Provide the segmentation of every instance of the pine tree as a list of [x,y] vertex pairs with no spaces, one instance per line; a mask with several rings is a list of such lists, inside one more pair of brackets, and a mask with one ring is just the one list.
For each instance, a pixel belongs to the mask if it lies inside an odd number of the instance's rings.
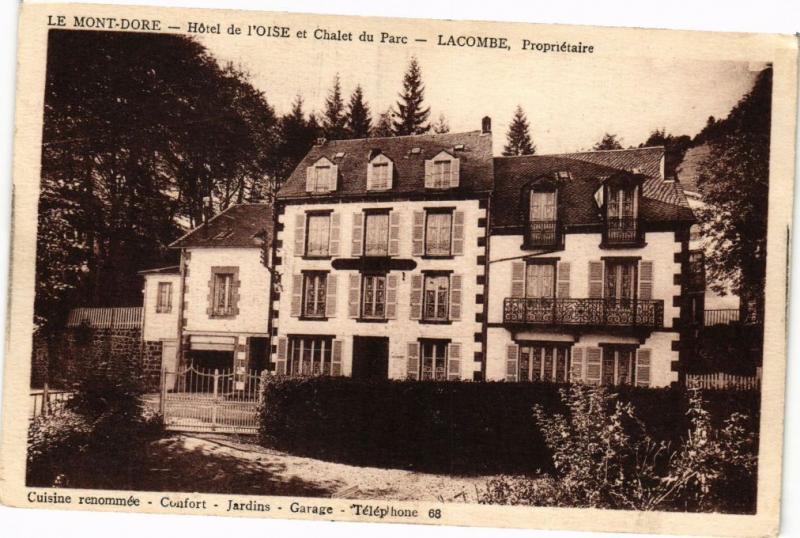
[[368,138],[371,130],[371,116],[368,104],[364,101],[363,91],[360,85],[357,85],[352,95],[351,95],[346,118],[346,126],[348,138]]
[[346,119],[344,102],[343,102],[339,75],[337,73],[334,79],[334,82],[326,100],[322,123],[324,135],[326,138],[331,140],[342,139],[346,137]]
[[435,134],[442,134],[450,132],[450,127],[448,122],[444,114],[440,114],[438,118],[436,123],[435,123],[432,128]]
[[601,141],[597,143],[593,146],[593,150],[612,150],[623,149],[621,142],[618,138],[616,134],[605,133]]
[[380,114],[378,121],[371,133],[373,137],[389,137],[394,136],[392,117],[392,111],[391,108]]
[[503,156],[532,155],[536,152],[536,148],[531,139],[528,120],[522,108],[518,105],[515,112],[507,133],[507,143],[504,148],[503,152]]
[[304,101],[298,94],[293,102],[291,111],[280,119],[279,126],[279,135],[280,141],[277,152],[279,162],[276,181],[270,187],[272,191],[264,194],[268,199],[272,199],[282,184],[313,145],[316,138],[320,136],[319,127],[315,120],[306,120],[303,108]]
[[431,128],[427,122],[430,112],[430,108],[423,105],[424,93],[425,88],[421,76],[421,71],[417,58],[413,56],[403,80],[403,92],[399,94],[400,100],[396,103],[397,109],[397,118],[393,123],[393,133],[398,136],[427,133]]

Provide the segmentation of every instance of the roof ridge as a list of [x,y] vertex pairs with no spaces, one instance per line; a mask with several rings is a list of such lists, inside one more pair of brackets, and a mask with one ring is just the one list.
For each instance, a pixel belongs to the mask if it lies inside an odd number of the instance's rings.
[[317,146],[321,147],[330,143],[363,141],[370,140],[392,140],[419,137],[438,137],[462,135],[477,133],[481,133],[481,130],[472,130],[468,131],[464,131],[443,133],[426,133],[407,135],[402,135],[378,137],[365,137],[359,138],[337,139],[326,140],[324,144]]

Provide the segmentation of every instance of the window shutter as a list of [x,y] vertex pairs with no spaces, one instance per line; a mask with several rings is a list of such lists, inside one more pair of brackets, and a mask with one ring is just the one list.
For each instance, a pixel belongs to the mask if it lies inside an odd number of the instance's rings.
[[386,319],[395,319],[397,316],[397,294],[398,276],[395,274],[389,274],[387,277],[386,304]]
[[343,341],[339,339],[335,339],[332,343],[331,373],[331,375],[336,376],[342,375],[342,351]]
[[641,261],[639,269],[639,299],[644,300],[651,300],[653,295],[653,261]]
[[572,356],[571,359],[570,382],[575,383],[579,383],[584,381],[583,364],[583,348],[579,347],[573,347],[571,351]]
[[589,261],[589,298],[603,298],[603,263],[600,261]]
[[453,255],[463,255],[464,251],[464,221],[465,219],[463,211],[455,211],[454,215],[452,237],[452,251]]
[[602,350],[598,347],[588,347],[586,350],[586,363],[585,376],[584,378],[587,384],[599,385],[601,380]]
[[422,256],[424,251],[424,232],[425,214],[421,211],[415,211],[413,214],[412,239],[412,256]]
[[400,223],[400,215],[398,211],[391,211],[389,218],[389,239],[388,250],[389,256],[399,256]]
[[337,275],[328,272],[326,279],[326,297],[325,314],[327,318],[336,318],[337,302]]
[[314,182],[315,166],[309,166],[306,170],[306,192],[310,192],[314,190]]
[[286,368],[287,352],[288,342],[286,337],[278,337],[277,347],[276,370],[279,375],[286,373]]
[[306,215],[302,213],[296,215],[295,220],[294,243],[294,256],[303,256],[305,253],[305,233]]
[[360,290],[361,276],[357,272],[356,274],[350,274],[349,277],[348,308],[348,318],[358,318],[360,309]]
[[413,274],[411,277],[410,311],[410,319],[414,319],[417,320],[422,318],[422,299],[423,275],[419,274]]
[[461,319],[462,299],[462,276],[458,274],[453,274],[450,278],[450,320],[457,321]]
[[451,160],[451,164],[450,187],[453,188],[459,186],[460,174],[460,159],[455,158]]
[[425,188],[434,188],[433,181],[433,160],[425,160]]
[[570,298],[570,262],[559,262],[557,268],[558,272],[557,295],[558,298]]
[[411,379],[418,379],[419,375],[419,342],[409,342],[407,345],[407,376]]
[[637,350],[636,369],[636,386],[649,387],[651,384],[651,349],[641,348]]
[[363,248],[363,238],[364,214],[361,212],[354,212],[353,216],[352,235],[351,252],[352,257],[358,257],[362,256]]
[[511,297],[523,297],[525,293],[525,262],[521,261],[513,261],[512,264],[511,289]]
[[447,368],[449,380],[459,380],[461,377],[461,343],[450,343],[448,346],[448,361]]
[[340,237],[341,217],[338,212],[332,212],[330,219],[330,237],[329,252],[331,256],[340,256]]
[[301,314],[302,298],[303,278],[302,274],[296,274],[292,276],[292,292],[290,316],[295,317],[299,317]]
[[507,344],[506,369],[506,381],[517,381],[518,371],[518,364],[519,346],[515,344]]
[[328,190],[331,191],[336,191],[337,187],[338,179],[338,165],[332,165],[330,169],[329,181]]
[[388,176],[387,188],[392,190],[393,186],[393,161],[389,160],[388,163],[388,168],[387,172]]

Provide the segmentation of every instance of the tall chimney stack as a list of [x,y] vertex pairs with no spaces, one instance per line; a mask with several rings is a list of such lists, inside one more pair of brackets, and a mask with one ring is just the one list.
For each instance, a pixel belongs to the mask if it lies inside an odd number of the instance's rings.
[[491,118],[488,116],[486,116],[482,118],[482,129],[481,129],[483,134],[490,134],[491,132]]

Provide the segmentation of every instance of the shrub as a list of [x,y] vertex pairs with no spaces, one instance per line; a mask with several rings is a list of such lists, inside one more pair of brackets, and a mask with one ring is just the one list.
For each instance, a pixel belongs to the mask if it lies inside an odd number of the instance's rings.
[[569,414],[548,413],[538,404],[534,409],[534,415],[553,454],[554,478],[544,477],[534,480],[524,478],[502,477],[489,481],[478,502],[493,504],[521,504],[642,510],[662,510],[754,512],[756,479],[756,439],[754,423],[743,413],[733,412],[724,419],[721,427],[715,427],[699,391],[689,392],[687,417],[690,425],[688,432],[677,448],[673,449],[667,441],[654,439],[636,413],[633,405],[603,388],[574,387],[560,392]]
[[[404,468],[437,472],[475,474],[500,473],[531,474],[553,472],[553,456],[531,411],[537,403],[550,414],[567,412],[559,394],[559,386],[546,383],[463,382],[459,381],[437,382],[401,380],[360,380],[342,377],[317,377],[295,378],[268,376],[262,385],[264,391],[260,413],[260,442],[265,446],[309,457],[360,465]],[[636,406],[654,439],[667,441],[678,438],[688,430],[685,393],[677,389],[646,389],[628,387],[621,389],[620,399]],[[748,412],[759,404],[757,398],[743,393],[735,394],[721,391],[712,399],[711,416],[715,421],[724,409],[731,408]]]

